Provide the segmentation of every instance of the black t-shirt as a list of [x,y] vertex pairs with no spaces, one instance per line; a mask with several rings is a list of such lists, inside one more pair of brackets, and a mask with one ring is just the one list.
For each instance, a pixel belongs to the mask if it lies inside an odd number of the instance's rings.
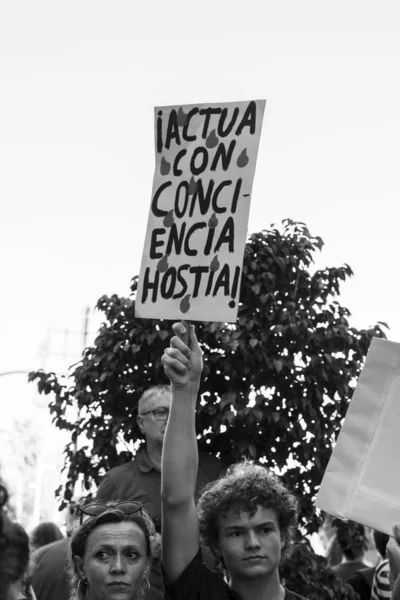
[[[165,600],[242,600],[238,593],[230,589],[220,574],[209,569],[203,562],[201,548],[196,555],[176,581],[172,584],[168,583],[164,574],[164,582]],[[307,600],[307,599],[286,589],[285,600]]]
[[348,579],[347,583],[352,586],[355,591],[359,594],[361,600],[371,600],[371,595],[372,583],[376,567],[369,567],[364,569],[359,570],[356,574]]
[[348,561],[350,562],[341,563],[332,567],[333,570],[342,577],[343,581],[346,582],[358,572],[362,569],[368,568],[368,565],[360,561]]

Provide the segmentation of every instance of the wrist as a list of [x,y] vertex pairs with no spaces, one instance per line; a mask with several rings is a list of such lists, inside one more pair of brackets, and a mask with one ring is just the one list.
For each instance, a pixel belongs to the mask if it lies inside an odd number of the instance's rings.
[[175,396],[177,395],[183,395],[187,398],[189,396],[193,396],[197,398],[198,393],[199,389],[199,382],[190,382],[183,384],[176,383],[172,382],[171,384],[171,388]]

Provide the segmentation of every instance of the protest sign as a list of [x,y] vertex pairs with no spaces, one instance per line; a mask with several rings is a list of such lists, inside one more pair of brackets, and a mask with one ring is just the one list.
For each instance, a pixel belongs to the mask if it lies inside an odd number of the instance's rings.
[[136,317],[232,322],[236,322],[243,260],[252,187],[265,104],[264,100],[225,103],[159,107],[155,109],[155,134],[156,160],[152,196],[135,305]]
[[400,344],[373,337],[366,360],[342,427],[322,481],[321,487],[315,502],[316,506],[332,515],[352,520],[391,535],[393,526],[400,522],[400,481],[399,472],[400,442]]

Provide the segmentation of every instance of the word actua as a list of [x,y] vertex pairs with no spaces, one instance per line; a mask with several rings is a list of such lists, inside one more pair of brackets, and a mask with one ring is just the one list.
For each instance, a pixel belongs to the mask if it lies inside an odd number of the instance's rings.
[[[218,122],[216,127],[217,133],[220,138],[224,138],[231,134],[240,136],[245,128],[248,128],[251,135],[254,135],[256,128],[256,103],[253,101],[248,104],[242,117],[239,120],[239,108],[235,107],[228,119],[228,108],[214,107],[216,108],[202,108],[194,107],[186,115],[180,110],[172,109],[169,113],[166,125],[165,137],[163,137],[163,130],[165,126],[163,122],[163,112],[161,109],[158,113],[156,128],[156,142],[157,152],[161,153],[164,147],[168,150],[173,142],[179,146],[183,142],[193,142],[197,140],[199,136],[194,132],[201,130],[200,138],[206,139],[210,125],[211,116],[216,116]],[[196,127],[191,127],[195,121]]]

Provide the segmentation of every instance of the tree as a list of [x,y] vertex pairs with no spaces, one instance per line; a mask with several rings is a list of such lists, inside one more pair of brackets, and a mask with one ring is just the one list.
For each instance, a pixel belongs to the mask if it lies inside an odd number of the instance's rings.
[[[315,531],[318,525],[312,502],[320,483],[347,408],[372,337],[385,337],[382,322],[369,329],[358,330],[349,325],[350,312],[338,302],[340,284],[353,274],[349,266],[312,271],[314,254],[324,246],[321,238],[312,236],[304,224],[285,219],[281,230],[274,228],[250,235],[245,250],[237,324],[207,322],[197,323],[197,334],[205,354],[203,379],[197,417],[199,448],[220,456],[227,465],[245,455],[281,472],[284,480],[301,500],[301,520],[308,532]],[[136,423],[137,405],[141,393],[151,385],[166,381],[160,359],[171,333],[171,321],[135,319],[134,308],[137,280],[134,276],[131,287],[132,298],[101,297],[96,306],[106,316],[93,346],[86,348],[81,361],[72,367],[69,380],[62,382],[53,373],[35,372],[30,374],[30,381],[37,381],[39,393],[54,394],[50,409],[57,427],[71,432],[71,441],[65,449],[67,482],[63,490],[64,501],[69,501],[78,475],[82,476],[87,490],[93,482],[97,485],[105,471],[130,459],[134,442],[142,438]],[[90,442],[77,450],[75,441],[83,435]],[[80,410],[77,422],[70,414],[75,402]]]

